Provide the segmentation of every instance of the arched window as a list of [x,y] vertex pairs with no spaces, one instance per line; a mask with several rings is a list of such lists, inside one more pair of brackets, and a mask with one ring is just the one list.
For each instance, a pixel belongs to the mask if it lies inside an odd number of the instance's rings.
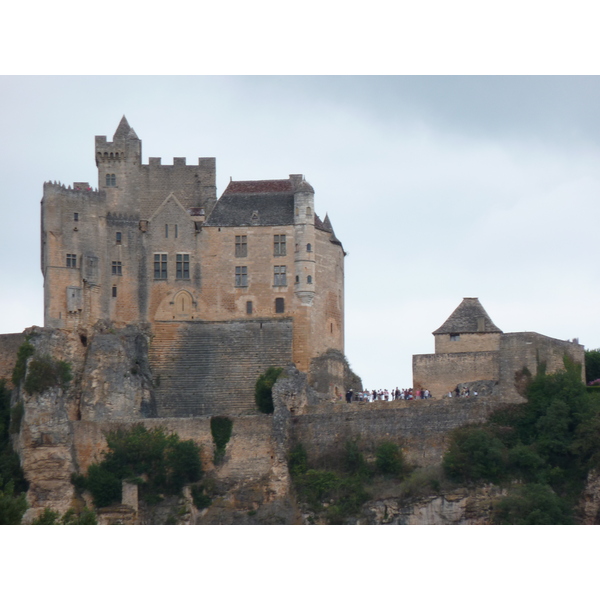
[[308,253],[312,252],[312,247],[310,243],[309,242],[306,246],[306,250]]
[[313,276],[309,275],[307,277],[307,282],[308,284],[312,284],[312,277]]
[[116,175],[114,174],[106,174],[106,186],[109,187],[115,187],[116,185]]
[[312,213],[311,209],[312,208],[308,207],[306,209],[306,216],[310,216]]

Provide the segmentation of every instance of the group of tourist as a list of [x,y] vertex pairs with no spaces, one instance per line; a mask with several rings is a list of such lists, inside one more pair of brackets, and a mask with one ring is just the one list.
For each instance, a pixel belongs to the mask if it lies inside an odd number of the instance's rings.
[[389,401],[400,400],[428,399],[432,397],[428,389],[421,389],[413,390],[413,388],[401,389],[397,387],[391,390],[383,389],[369,391],[355,392],[351,389],[346,392],[346,402],[350,403],[354,401],[361,402]]

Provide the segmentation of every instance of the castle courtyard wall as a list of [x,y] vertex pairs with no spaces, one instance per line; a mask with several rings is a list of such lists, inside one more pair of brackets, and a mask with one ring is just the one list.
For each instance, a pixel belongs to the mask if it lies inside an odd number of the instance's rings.
[[499,364],[499,353],[495,351],[488,352],[467,352],[418,355],[413,355],[413,384],[415,388],[429,389],[434,398],[441,398],[448,395],[460,383],[484,380],[498,380],[500,375]]

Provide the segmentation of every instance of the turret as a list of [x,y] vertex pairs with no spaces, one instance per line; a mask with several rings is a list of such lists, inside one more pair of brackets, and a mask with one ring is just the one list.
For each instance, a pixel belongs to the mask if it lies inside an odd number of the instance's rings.
[[123,116],[115,133],[112,142],[107,142],[106,136],[95,136],[95,144],[96,164],[98,168],[98,189],[107,191],[107,198],[111,207],[115,208],[123,197],[127,187],[130,183],[130,177],[132,173],[141,163],[141,141],[129,125],[125,116]]
[[303,305],[311,305],[315,295],[315,230],[314,225],[315,221],[314,208],[314,188],[304,179],[303,175],[290,175],[294,193],[295,258],[295,293]]

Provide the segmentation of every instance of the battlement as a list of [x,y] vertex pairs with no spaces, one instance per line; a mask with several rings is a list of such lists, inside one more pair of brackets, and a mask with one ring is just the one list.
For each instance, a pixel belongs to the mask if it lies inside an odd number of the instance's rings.
[[[147,164],[142,164],[141,167],[184,167],[195,168],[197,165],[187,165],[187,161],[186,157],[173,157],[173,165],[162,165],[162,157],[149,157]],[[200,157],[198,160],[198,167],[205,169],[214,169],[216,165],[216,159],[213,157]]]
[[88,194],[99,194],[98,188],[92,188],[88,182],[74,182],[72,187],[62,183],[59,181],[48,181],[43,183],[44,194],[47,191],[53,191],[70,192],[74,194],[79,194],[83,193]]

